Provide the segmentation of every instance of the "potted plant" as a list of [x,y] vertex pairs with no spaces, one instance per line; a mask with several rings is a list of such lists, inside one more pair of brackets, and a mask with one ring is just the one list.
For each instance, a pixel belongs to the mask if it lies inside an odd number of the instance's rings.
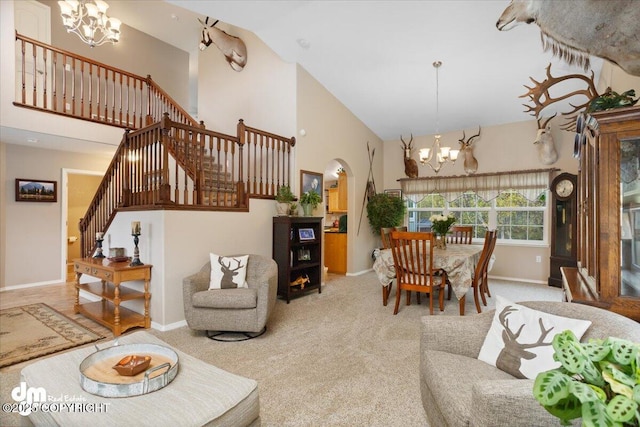
[[438,236],[436,242],[436,246],[446,250],[446,235],[449,231],[452,225],[455,223],[456,219],[454,215],[450,213],[451,214],[445,215],[436,215],[438,214],[431,215],[429,219],[432,223],[431,230]]
[[301,195],[300,200],[300,204],[303,206],[304,216],[312,216],[312,212],[322,200],[321,196],[317,192],[313,191],[307,191]]
[[403,223],[406,209],[404,202],[400,197],[390,195],[386,193],[379,193],[372,196],[368,202],[367,207],[367,214],[371,228],[374,234],[379,235],[382,228],[398,226]]
[[567,330],[555,336],[553,340],[554,358],[563,365],[559,368],[538,374],[534,383],[533,392],[534,396],[548,412],[559,418],[563,425],[570,425],[570,420],[582,418],[582,425],[586,427],[607,426],[640,426],[640,344],[622,339],[610,337],[605,340],[592,340],[588,343],[580,343],[573,333]]
[[288,185],[283,185],[279,187],[275,198],[276,202],[276,208],[278,216],[284,216],[289,215],[290,203],[294,201],[295,197]]

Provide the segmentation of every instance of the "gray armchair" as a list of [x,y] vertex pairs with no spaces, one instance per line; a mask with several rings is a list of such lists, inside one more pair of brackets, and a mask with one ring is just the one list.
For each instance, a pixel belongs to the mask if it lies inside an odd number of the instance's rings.
[[231,340],[219,338],[221,333],[236,332],[244,334],[246,339],[256,337],[265,332],[267,322],[273,310],[277,296],[277,265],[275,261],[267,257],[252,254],[248,257],[246,280],[248,288],[209,290],[211,266],[208,261],[199,272],[183,279],[183,299],[185,316],[188,326],[195,330],[205,330],[210,338],[226,341]]
[[[477,358],[494,316],[494,310],[483,313],[464,317],[444,316],[425,316],[421,320],[420,379],[422,401],[430,426],[560,426],[559,421],[545,410],[532,395],[533,379],[517,379]],[[593,338],[603,338],[614,336],[640,342],[640,324],[620,315],[596,307],[564,302],[525,302],[519,304],[541,311],[561,316],[592,321],[592,324],[582,338],[583,342]]]

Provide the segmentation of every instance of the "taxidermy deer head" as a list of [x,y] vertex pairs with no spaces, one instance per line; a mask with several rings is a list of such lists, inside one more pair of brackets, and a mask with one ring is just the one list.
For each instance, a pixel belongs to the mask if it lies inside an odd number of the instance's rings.
[[480,126],[477,134],[472,136],[465,140],[465,131],[463,131],[463,137],[458,140],[461,146],[460,150],[463,155],[464,159],[464,170],[466,174],[472,174],[476,172],[478,168],[478,162],[473,153],[473,143],[474,139],[480,136],[481,130]]
[[550,127],[548,123],[556,116],[556,113],[541,124],[540,119],[537,119],[538,129],[536,138],[533,143],[537,146],[539,161],[547,166],[553,164],[557,161],[558,157]]
[[618,65],[629,74],[640,77],[640,8],[635,0],[602,1],[598,0],[565,0],[561,1],[551,0],[512,0],[497,21],[496,26],[500,31],[506,31],[523,22],[528,24],[534,23],[539,26],[544,49],[551,49],[554,54],[569,63],[583,66],[586,70],[589,66],[588,54],[606,59]]
[[404,141],[402,135],[400,138],[403,146],[404,158],[405,172],[406,176],[410,178],[414,178],[418,177],[418,166],[416,160],[412,158],[413,147],[412,145],[413,137],[411,133],[411,138],[408,144]]
[[198,20],[203,26],[201,41],[198,48],[203,52],[213,42],[224,55],[226,60],[234,71],[242,71],[247,61],[247,51],[246,46],[240,38],[230,35],[224,31],[215,27],[219,20],[208,26],[209,18],[208,16],[204,22],[200,19]]

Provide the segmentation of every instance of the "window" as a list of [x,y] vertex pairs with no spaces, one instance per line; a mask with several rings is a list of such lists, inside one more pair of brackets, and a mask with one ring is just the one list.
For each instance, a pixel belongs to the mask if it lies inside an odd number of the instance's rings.
[[457,219],[456,225],[470,225],[474,227],[474,239],[482,239],[493,217],[498,231],[498,237],[501,242],[525,243],[542,243],[546,241],[546,191],[543,191],[535,201],[530,201],[521,194],[515,191],[507,191],[501,193],[498,197],[488,202],[483,199],[473,192],[466,192],[451,202],[447,202],[441,194],[429,194],[417,202],[407,199],[408,223],[408,231],[429,231],[431,224],[428,218],[434,214],[440,214],[445,210],[455,215]]

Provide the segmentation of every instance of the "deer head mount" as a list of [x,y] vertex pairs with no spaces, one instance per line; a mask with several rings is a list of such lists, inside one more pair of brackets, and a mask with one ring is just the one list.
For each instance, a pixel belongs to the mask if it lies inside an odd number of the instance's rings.
[[203,52],[213,42],[224,55],[226,60],[234,71],[242,71],[247,61],[247,51],[245,43],[239,38],[231,35],[220,29],[214,26],[220,21],[216,20],[213,24],[209,25],[209,16],[204,22],[198,18],[198,21],[203,25],[201,41],[198,48]]
[[520,343],[517,341],[525,325],[524,323],[515,332],[511,330],[507,317],[510,313],[518,310],[512,306],[508,305],[499,313],[499,323],[503,326],[502,337],[505,346],[500,352],[496,360],[496,367],[507,372],[517,373],[515,376],[519,378],[526,378],[521,371],[522,360],[530,360],[536,357],[536,354],[527,350],[542,346],[548,346],[552,344],[551,342],[547,343],[544,342],[545,338],[554,328],[545,329],[542,318],[539,318],[540,335],[535,343]]
[[410,178],[417,178],[419,169],[416,160],[412,158],[413,147],[412,143],[413,139],[412,133],[410,140],[407,144],[401,135],[400,137],[403,147],[405,171],[406,176]]
[[233,282],[233,277],[238,276],[238,271],[243,267],[240,260],[233,258],[233,259],[237,264],[236,268],[231,269],[231,261],[229,261],[228,265],[225,265],[222,257],[218,257],[218,262],[220,265],[223,276],[221,280],[221,289],[226,289],[235,288],[239,286]]
[[549,124],[549,122],[558,114],[556,113],[541,123],[541,118],[537,119],[538,129],[536,138],[534,141],[534,145],[536,145],[540,162],[546,165],[554,164],[558,158],[558,154],[556,150],[555,145]]
[[569,63],[583,66],[586,70],[589,66],[588,56],[592,55],[606,59],[618,65],[629,74],[640,76],[640,13],[637,1],[631,0],[610,1],[588,0],[579,1],[533,0],[512,0],[497,21],[496,26],[500,31],[506,31],[521,23],[535,23],[540,27],[544,50],[552,49],[554,55]]
[[466,139],[465,132],[463,130],[463,137],[458,140],[461,146],[460,150],[463,155],[464,159],[464,170],[466,174],[472,174],[476,172],[478,168],[478,162],[473,153],[473,143],[475,139],[480,136],[481,131],[481,127],[479,126],[478,133]]

